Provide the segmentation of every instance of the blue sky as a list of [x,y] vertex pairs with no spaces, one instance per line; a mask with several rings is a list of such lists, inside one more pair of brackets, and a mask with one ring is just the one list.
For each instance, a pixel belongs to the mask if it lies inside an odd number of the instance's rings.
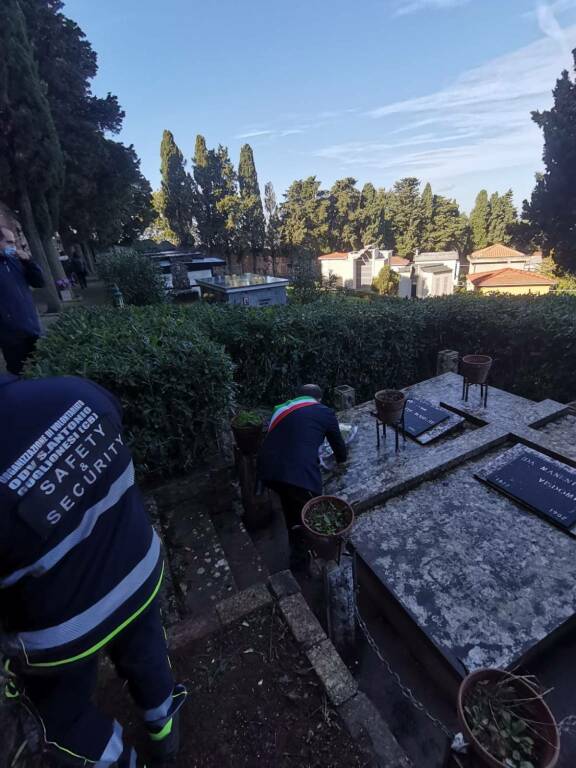
[[127,114],[121,139],[134,145],[142,160],[142,170],[156,188],[159,183],[159,147],[163,128],[170,129],[187,158],[193,153],[196,133],[204,134],[209,145],[226,144],[237,163],[240,146],[247,141],[253,146],[261,184],[271,179],[280,198],[292,180],[314,174],[326,185],[345,175],[386,187],[402,176],[413,175],[431,182],[435,191],[455,198],[468,210],[479,188],[502,191],[512,186],[518,205],[532,190],[534,173],[541,168],[542,141],[540,132],[530,120],[530,110],[549,107],[553,84],[563,68],[571,66],[570,50],[576,46],[576,0],[304,0],[161,0],[67,0],[65,12],[82,26],[99,55],[100,71],[93,88],[97,94],[116,93]]

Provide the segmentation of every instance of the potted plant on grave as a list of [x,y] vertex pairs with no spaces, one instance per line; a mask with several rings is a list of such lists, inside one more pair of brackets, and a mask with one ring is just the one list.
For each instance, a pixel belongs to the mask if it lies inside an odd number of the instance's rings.
[[378,416],[384,424],[393,426],[399,423],[402,418],[407,398],[407,394],[400,390],[387,389],[379,391],[375,394],[375,403]]
[[467,355],[462,358],[461,367],[461,373],[471,384],[482,384],[486,383],[493,361],[492,357],[485,355]]
[[231,425],[237,447],[240,452],[245,455],[253,455],[257,453],[261,443],[263,435],[263,419],[257,412],[245,410],[241,410],[232,420]]
[[343,539],[351,529],[354,522],[354,512],[351,506],[343,499],[333,496],[320,496],[310,500],[302,509],[301,518],[305,532],[318,554],[328,560],[333,559],[339,560]]
[[481,764],[493,768],[553,768],[558,761],[560,749],[560,736],[555,720],[542,695],[538,692],[534,678],[519,676],[499,669],[483,669],[470,674],[461,684],[458,696],[458,716],[464,737]]

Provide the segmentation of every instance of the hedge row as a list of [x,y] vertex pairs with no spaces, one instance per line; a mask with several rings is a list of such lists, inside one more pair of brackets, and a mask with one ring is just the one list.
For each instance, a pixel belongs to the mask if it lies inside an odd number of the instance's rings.
[[33,363],[26,372],[31,376],[79,375],[92,379],[116,394],[123,406],[126,429],[140,471],[145,474],[170,476],[188,470],[213,447],[223,421],[227,419],[234,392],[232,363],[224,350],[196,328],[188,315],[162,305],[151,307],[117,310],[109,308],[65,312],[40,343]]
[[448,347],[467,353],[487,352],[495,358],[492,383],[536,400],[548,397],[564,401],[576,399],[576,296],[525,297],[485,297],[462,295],[421,301],[382,298],[371,302],[334,298],[302,306],[261,309],[202,304],[72,312],[64,315],[40,346],[31,375],[81,374],[90,377],[120,395],[139,464],[147,471],[171,474],[185,469],[213,443],[215,430],[228,415],[236,389],[238,400],[247,405],[272,405],[286,399],[301,382],[315,381],[325,387],[329,401],[333,387],[344,382],[355,387],[360,399],[369,399],[379,387],[404,386],[434,375],[437,351]]

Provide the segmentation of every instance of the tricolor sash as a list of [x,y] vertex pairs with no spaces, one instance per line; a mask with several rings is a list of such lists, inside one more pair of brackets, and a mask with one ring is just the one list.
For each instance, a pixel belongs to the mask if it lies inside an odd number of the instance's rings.
[[269,433],[286,417],[297,410],[314,405],[318,405],[318,401],[313,398],[303,396],[287,402],[277,407],[269,424],[268,431]]

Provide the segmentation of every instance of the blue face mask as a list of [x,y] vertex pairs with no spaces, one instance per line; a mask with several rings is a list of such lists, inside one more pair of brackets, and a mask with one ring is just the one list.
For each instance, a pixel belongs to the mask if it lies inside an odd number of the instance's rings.
[[17,254],[17,250],[15,246],[5,246],[3,250],[4,255],[7,257],[14,256]]

